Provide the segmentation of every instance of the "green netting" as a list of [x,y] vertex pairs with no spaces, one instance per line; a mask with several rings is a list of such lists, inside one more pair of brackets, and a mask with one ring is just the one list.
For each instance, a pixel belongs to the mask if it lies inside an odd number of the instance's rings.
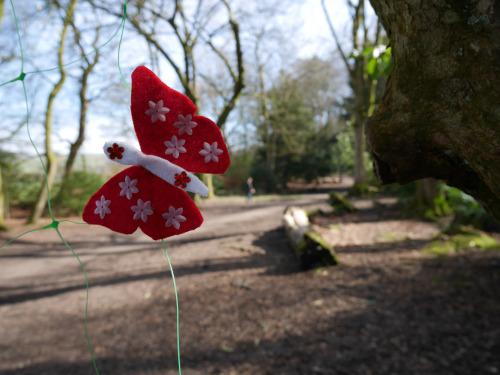
[[[74,222],[67,220],[57,221],[52,210],[50,188],[47,176],[47,170],[44,161],[35,144],[32,138],[30,130],[30,111],[28,103],[28,93],[26,87],[25,79],[26,75],[37,74],[57,70],[76,63],[82,60],[86,57],[96,52],[110,43],[120,34],[118,45],[117,67],[122,80],[130,92],[130,88],[122,72],[120,65],[120,55],[126,20],[128,0],[124,0],[122,18],[120,23],[113,35],[105,42],[92,50],[80,58],[67,63],[63,65],[47,69],[24,72],[24,55],[22,39],[20,33],[19,23],[13,0],[9,0],[15,24],[21,59],[20,75],[1,84],[0,87],[19,81],[22,85],[26,111],[26,125],[28,137],[31,144],[36,153],[45,175],[45,179],[48,196],[47,204],[52,223],[43,227],[28,231],[8,241],[4,244],[0,246],[0,249],[28,234],[38,231],[52,229],[56,231],[63,244],[69,249],[80,265],[84,275],[86,286],[86,298],[84,318],[84,328],[86,339],[95,373],[99,374],[91,345],[87,327],[88,311],[89,289],[89,283],[85,266],[74,250],[62,235],[59,229],[59,224],[63,222],[70,222],[74,224],[86,224]],[[162,239],[162,245],[170,270],[174,287],[176,302],[177,344],[179,374],[181,374],[180,355],[179,314],[179,309],[177,291],[174,274],[165,243]]]

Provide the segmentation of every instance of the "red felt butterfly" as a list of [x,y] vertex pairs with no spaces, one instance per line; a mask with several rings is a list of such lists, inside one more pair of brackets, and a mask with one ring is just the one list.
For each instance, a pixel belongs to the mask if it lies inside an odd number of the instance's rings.
[[156,240],[183,233],[199,227],[203,221],[201,213],[185,191],[189,191],[206,196],[210,190],[192,173],[224,173],[230,165],[229,153],[221,134],[214,122],[207,118],[195,115],[196,107],[186,96],[168,87],[153,72],[142,66],[135,69],[132,75],[131,111],[135,129],[142,152],[124,142],[107,142],[104,146],[104,151],[108,158],[118,163],[132,166],[115,175],[92,196],[85,208],[83,218],[87,223],[101,225],[119,233],[130,234],[140,228],[147,235]]

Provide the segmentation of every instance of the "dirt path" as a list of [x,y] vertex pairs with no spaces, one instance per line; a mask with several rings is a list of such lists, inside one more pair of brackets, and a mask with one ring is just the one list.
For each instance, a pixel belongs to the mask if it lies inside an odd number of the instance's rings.
[[[500,373],[500,337],[499,258],[497,254],[470,254],[439,261],[420,250],[436,231],[434,224],[394,219],[390,210],[369,208],[363,200],[357,203],[363,209],[359,213],[338,218],[321,218],[315,224],[338,250],[342,265],[318,272],[300,272],[280,228],[282,211],[291,201],[282,200],[247,203],[238,199],[211,202],[203,206],[204,225],[198,230],[167,240],[168,251],[173,264],[179,293],[182,367],[184,375],[197,374],[492,374]],[[177,374],[175,299],[167,262],[160,245],[139,233],[129,236],[116,235],[103,228],[61,223],[61,232],[80,257],[87,269],[90,285],[88,330],[100,374]],[[0,251],[0,374],[93,374],[83,328],[86,289],[82,271],[75,258],[52,230],[30,234]],[[304,195],[292,203],[311,208],[325,205],[326,194]],[[4,242],[8,235],[1,233],[0,242]]]
[[[54,230],[31,233],[2,249],[0,256],[0,330],[2,339],[0,345],[0,373],[89,373],[89,355],[85,343],[82,323],[85,300],[85,282],[82,271],[76,259],[60,240]],[[91,288],[89,311],[89,332],[95,347],[96,357],[120,355],[129,351],[144,340],[152,346],[155,341],[129,330],[132,319],[133,325],[150,324],[151,316],[146,310],[138,317],[133,315],[144,305],[152,305],[161,318],[157,323],[167,350],[155,348],[158,357],[169,356],[161,361],[166,366],[174,369],[175,319],[173,288],[166,259],[160,244],[137,232],[131,236],[116,235],[105,228],[64,223],[60,225],[61,233],[78,255],[86,268]],[[218,305],[217,286],[244,283],[239,274],[257,274],[268,271],[267,250],[272,249],[278,269],[282,258],[286,269],[294,265],[287,250],[280,252],[274,246],[287,246],[278,229],[281,225],[281,215],[290,200],[281,199],[248,203],[243,199],[226,200],[207,202],[202,209],[205,221],[201,228],[181,236],[167,239],[167,247],[174,269],[181,301],[186,298],[186,293],[198,293],[207,286],[213,294],[204,296],[204,304]],[[322,204],[327,195],[305,195],[294,202],[305,206]],[[1,235],[2,242],[19,234],[27,228],[19,227],[16,231]],[[184,328],[182,333],[183,343],[189,347],[188,329],[199,330],[196,324],[190,328]],[[187,302],[181,302],[182,314],[192,309]],[[118,335],[101,334],[110,330],[119,330]],[[181,324],[188,324],[183,316]],[[68,366],[76,366],[74,370],[69,370]],[[112,370],[107,373],[124,373]],[[203,307],[199,313],[203,319]]]

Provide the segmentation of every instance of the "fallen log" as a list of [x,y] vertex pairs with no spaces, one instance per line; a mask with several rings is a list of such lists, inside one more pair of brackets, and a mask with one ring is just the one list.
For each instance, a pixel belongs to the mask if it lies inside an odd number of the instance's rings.
[[329,194],[328,202],[332,207],[335,214],[353,213],[357,211],[356,207],[345,198],[342,194],[335,191],[330,191]]
[[325,266],[329,266],[338,264],[334,248],[327,243],[317,232],[312,229],[306,212],[299,207],[289,206],[284,213],[283,220],[286,234],[290,244],[299,262],[301,269],[305,270]]

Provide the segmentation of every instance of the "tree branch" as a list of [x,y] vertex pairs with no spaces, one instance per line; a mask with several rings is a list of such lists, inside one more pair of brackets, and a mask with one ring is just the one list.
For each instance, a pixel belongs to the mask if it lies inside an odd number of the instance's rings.
[[341,47],[340,42],[337,35],[335,31],[325,4],[325,0],[321,0],[321,3],[325,17],[329,27],[331,33],[335,41],[338,50],[344,63],[346,68],[349,72],[350,73],[352,73],[352,68],[344,52]]
[[239,98],[244,87],[244,72],[243,55],[239,31],[239,27],[238,23],[234,20],[230,6],[226,0],[221,0],[225,6],[228,12],[229,18],[229,23],[233,31],[236,52],[237,62],[237,71],[238,73],[235,78],[233,86],[233,92],[231,97],[224,107],[217,119],[217,125],[220,129],[224,126],[230,113],[234,108]]

